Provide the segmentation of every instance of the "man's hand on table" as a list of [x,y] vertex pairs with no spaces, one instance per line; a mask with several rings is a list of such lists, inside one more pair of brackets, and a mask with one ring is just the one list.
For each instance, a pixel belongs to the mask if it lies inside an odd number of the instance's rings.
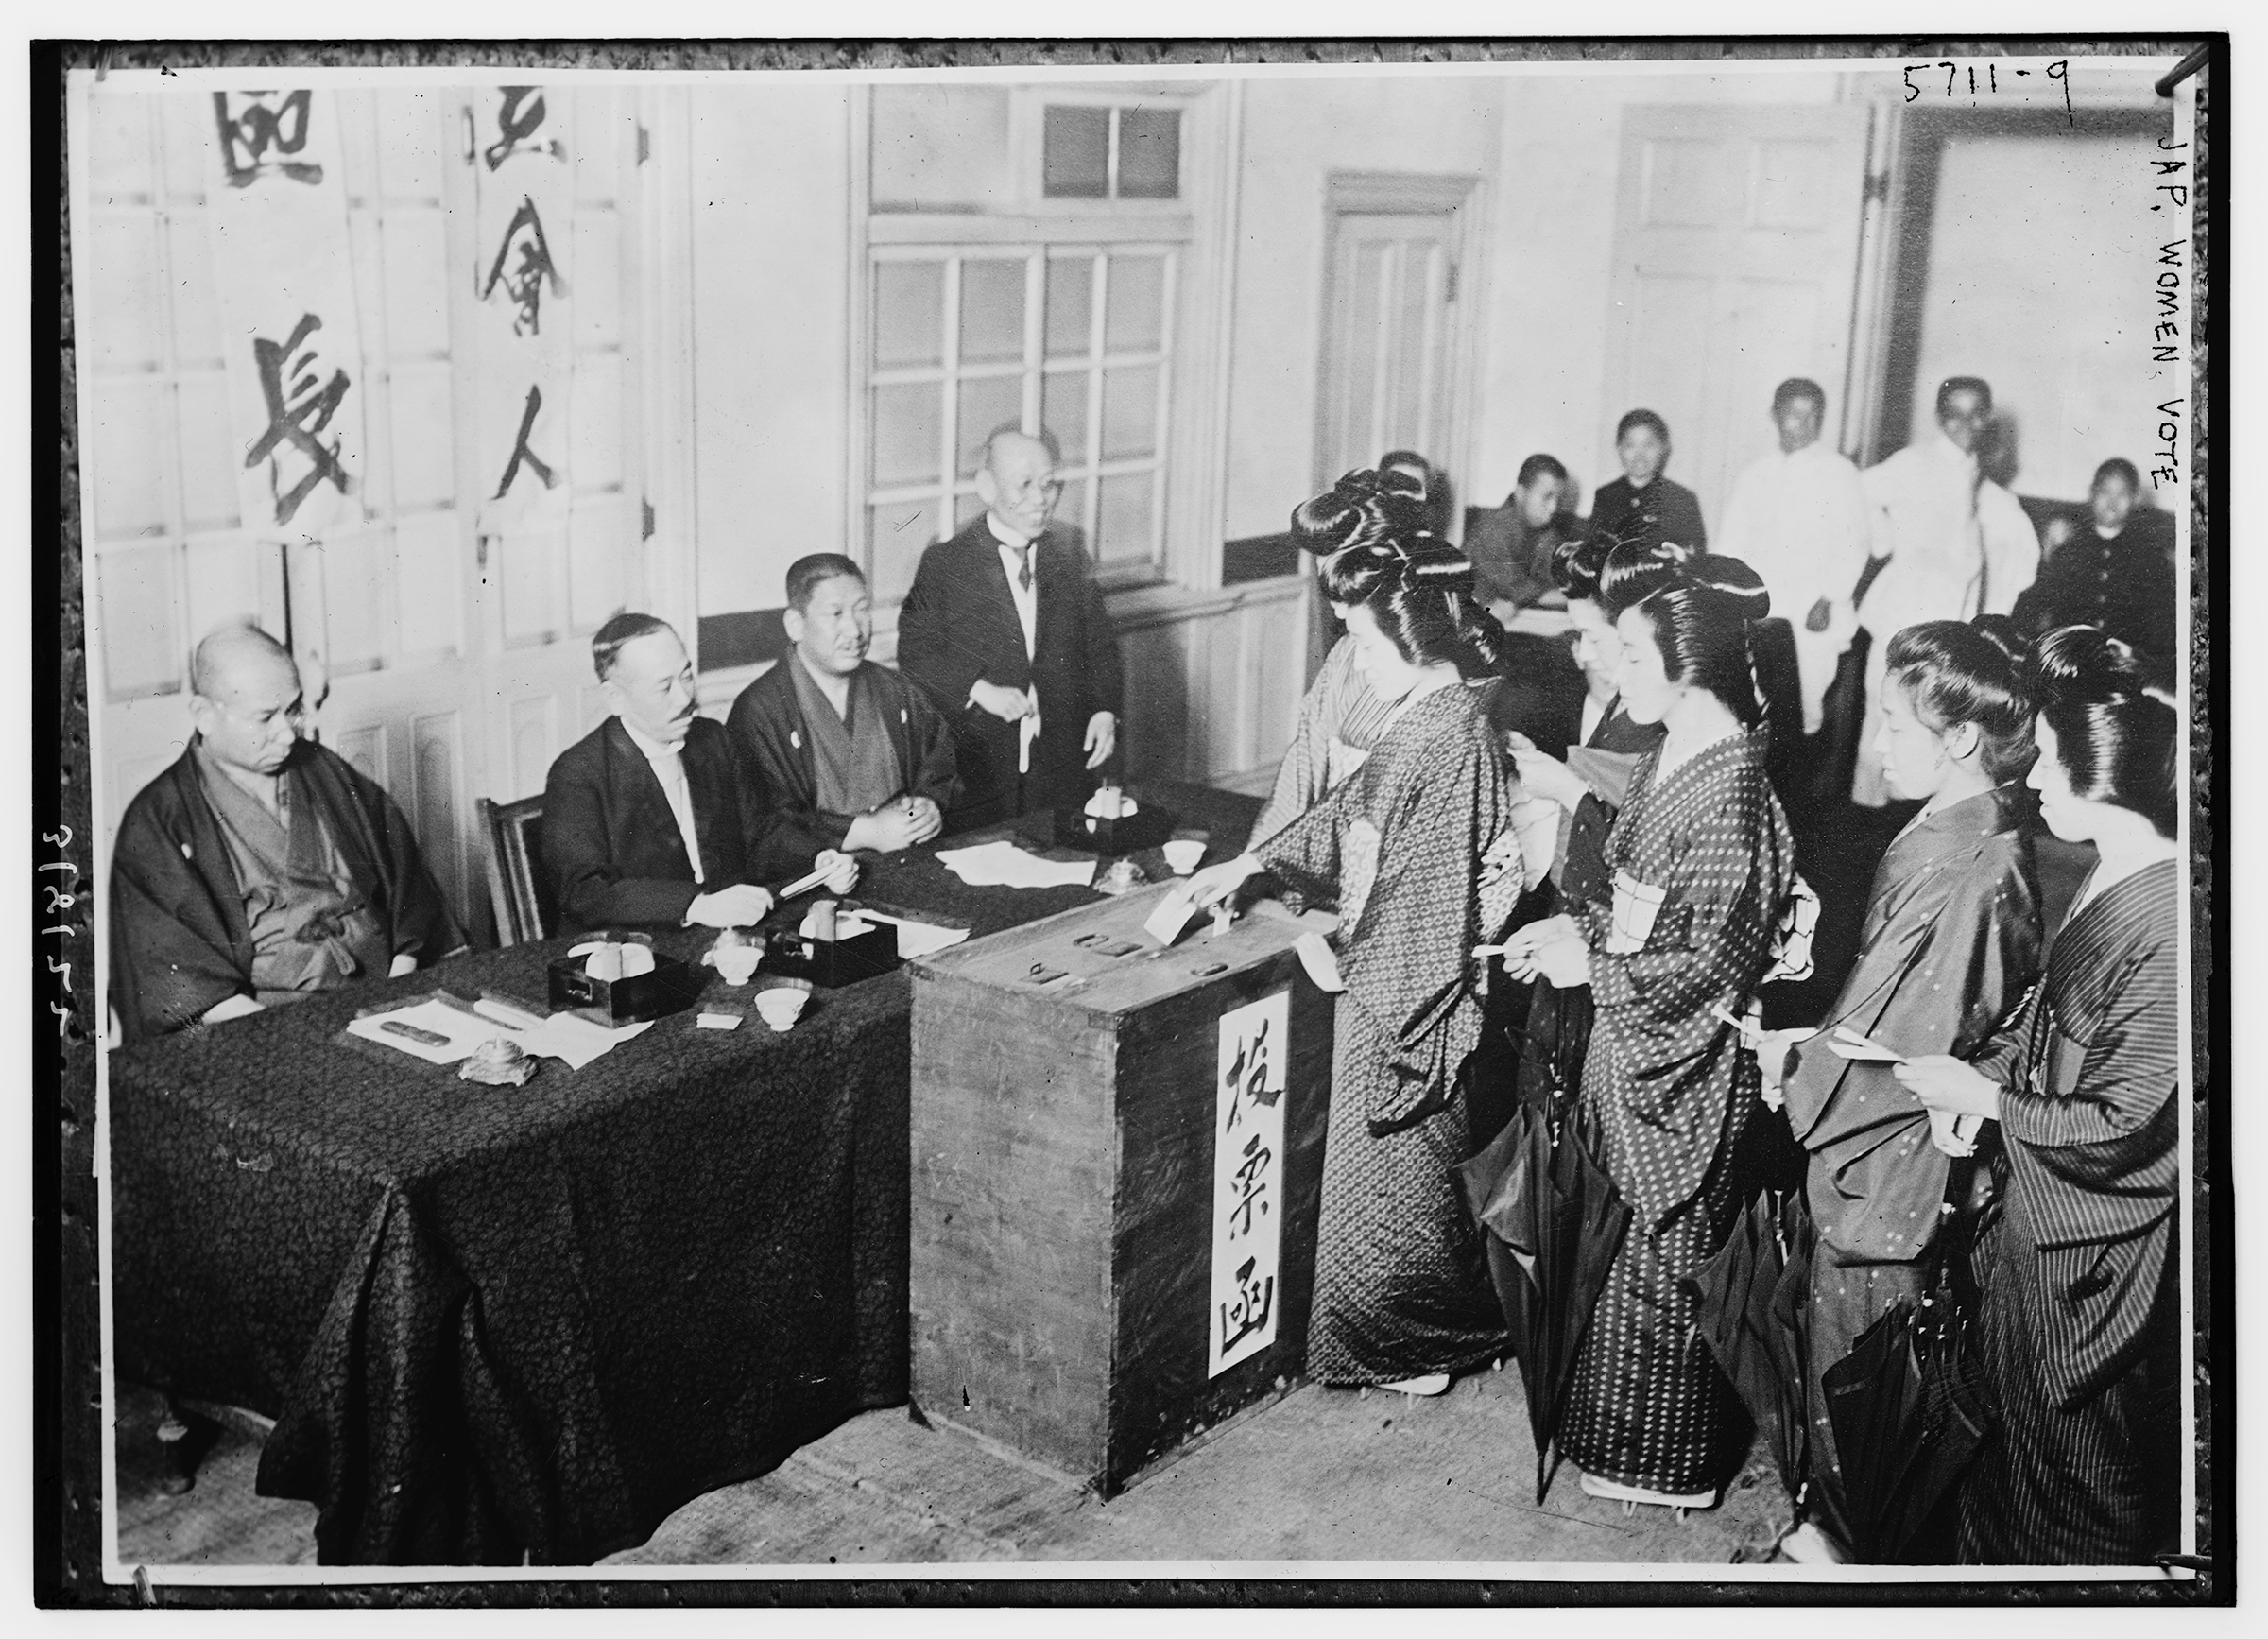
[[419,964],[415,954],[404,952],[394,956],[388,973],[388,978],[398,978],[416,972]]
[[239,992],[225,998],[198,1016],[198,1024],[207,1026],[219,1024],[236,1018],[265,1011],[265,1007],[252,996]]
[[821,850],[815,858],[814,870],[825,872],[823,885],[830,892],[839,896],[850,893],[858,880],[860,870],[858,861],[850,854],[834,850]]

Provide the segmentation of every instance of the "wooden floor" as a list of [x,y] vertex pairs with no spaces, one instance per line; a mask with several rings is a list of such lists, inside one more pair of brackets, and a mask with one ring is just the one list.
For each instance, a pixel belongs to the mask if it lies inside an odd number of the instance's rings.
[[[605,1562],[646,1566],[941,1565],[954,1562],[1193,1561],[1311,1565],[1327,1561],[1460,1561],[1475,1565],[1548,1562],[1677,1561],[1715,1564],[1764,1558],[1786,1520],[1786,1500],[1760,1449],[1715,1509],[1679,1518],[1651,1508],[1632,1514],[1581,1493],[1572,1471],[1562,1470],[1542,1506],[1536,1503],[1534,1458],[1516,1369],[1464,1377],[1448,1395],[1429,1400],[1308,1387],[1217,1429],[1105,1505],[1081,1488],[954,1431],[919,1426],[902,1409],[865,1413],[761,1478],[703,1495],[667,1519],[646,1544]],[[121,1410],[120,1552],[128,1566],[208,1565],[312,1565],[312,1507],[254,1496],[258,1428],[248,1421],[224,1428],[185,1496],[161,1494],[155,1397],[136,1395]]]

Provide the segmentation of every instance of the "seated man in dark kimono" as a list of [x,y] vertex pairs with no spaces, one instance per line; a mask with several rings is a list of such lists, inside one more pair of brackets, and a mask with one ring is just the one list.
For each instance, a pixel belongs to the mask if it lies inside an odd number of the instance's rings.
[[132,799],[120,828],[112,866],[112,1005],[129,1044],[196,1023],[215,1023],[367,978],[397,975],[465,947],[399,809],[382,789],[327,749],[301,737],[305,713],[297,665],[284,646],[256,627],[235,624],[206,636],[192,658],[190,713],[196,732],[182,756]]
[[[556,887],[562,932],[659,925],[753,926],[770,912],[776,898],[758,879],[800,873],[814,862],[773,848],[765,818],[746,805],[727,732],[696,712],[695,670],[674,629],[651,614],[625,613],[609,620],[593,638],[593,663],[612,716],[554,761],[546,786],[541,852]],[[847,893],[858,868],[847,854],[821,856],[833,890]]]
[[866,659],[871,638],[870,599],[863,573],[851,560],[836,554],[815,554],[797,561],[787,572],[784,625],[793,647],[775,666],[743,691],[728,717],[728,732],[753,811],[770,817],[774,843],[809,854],[824,849],[896,852],[935,838],[958,789],[952,732],[925,697],[896,672]]

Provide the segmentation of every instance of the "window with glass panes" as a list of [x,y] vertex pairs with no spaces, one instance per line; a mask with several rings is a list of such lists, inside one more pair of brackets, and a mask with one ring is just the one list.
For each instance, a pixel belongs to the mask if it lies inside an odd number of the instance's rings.
[[987,437],[1004,423],[1052,433],[1061,448],[1064,488],[1054,526],[1074,534],[1112,579],[1154,576],[1161,557],[1172,322],[1177,247],[1168,244],[967,246],[886,246],[872,250],[867,503],[869,571],[878,599],[894,600],[909,586],[923,545],[948,537],[983,510],[973,485]]

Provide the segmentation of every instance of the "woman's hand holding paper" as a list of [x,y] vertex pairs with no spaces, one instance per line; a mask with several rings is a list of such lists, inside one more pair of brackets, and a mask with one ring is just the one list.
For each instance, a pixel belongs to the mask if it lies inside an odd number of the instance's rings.
[[1933,1112],[1943,1111],[1950,1114],[1997,1120],[1999,1085],[1960,1060],[1945,1054],[1911,1058],[1892,1067],[1895,1078]]
[[1186,890],[1194,904],[1202,909],[1230,900],[1240,885],[1262,870],[1259,860],[1249,853],[1228,861],[1197,871],[1188,879]]
[[1521,785],[1531,795],[1545,798],[1571,811],[1577,807],[1589,792],[1588,788],[1564,762],[1531,747],[1513,753]]

